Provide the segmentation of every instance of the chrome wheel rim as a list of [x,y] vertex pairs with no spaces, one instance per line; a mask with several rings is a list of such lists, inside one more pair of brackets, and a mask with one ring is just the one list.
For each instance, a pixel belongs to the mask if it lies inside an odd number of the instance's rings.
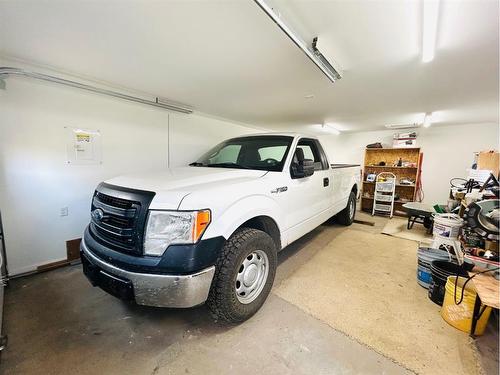
[[261,293],[266,283],[269,271],[269,261],[265,252],[261,250],[255,250],[248,255],[239,266],[235,284],[235,291],[238,301],[244,304],[248,304],[255,300]]
[[352,219],[354,217],[355,209],[355,201],[353,200],[351,200],[349,206],[349,217]]

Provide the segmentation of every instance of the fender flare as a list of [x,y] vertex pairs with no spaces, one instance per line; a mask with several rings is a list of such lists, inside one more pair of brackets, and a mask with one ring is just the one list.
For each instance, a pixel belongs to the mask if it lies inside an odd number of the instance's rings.
[[257,217],[264,216],[273,220],[276,225],[281,236],[283,232],[284,218],[278,205],[273,199],[264,195],[252,195],[241,199],[235,202],[224,210],[221,215],[207,228],[205,235],[209,238],[215,236],[222,236],[227,240],[241,225],[250,220]]

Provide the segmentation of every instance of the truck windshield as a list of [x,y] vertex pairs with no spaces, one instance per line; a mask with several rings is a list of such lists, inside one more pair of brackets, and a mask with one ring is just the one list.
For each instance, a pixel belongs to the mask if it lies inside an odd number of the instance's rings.
[[285,136],[253,136],[234,138],[223,142],[218,145],[205,154],[195,162],[190,164],[191,166],[206,167],[215,167],[245,169],[251,169],[271,171],[282,171],[293,137]]

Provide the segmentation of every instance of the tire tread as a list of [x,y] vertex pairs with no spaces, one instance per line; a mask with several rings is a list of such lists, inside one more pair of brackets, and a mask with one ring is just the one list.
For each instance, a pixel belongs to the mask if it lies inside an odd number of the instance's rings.
[[[233,296],[228,294],[227,282],[232,284],[231,275],[236,264],[234,264],[242,250],[242,246],[249,240],[258,236],[267,236],[272,244],[272,239],[264,232],[256,229],[243,227],[237,230],[226,242],[222,248],[215,265],[215,272],[214,277],[207,301],[207,304],[215,320],[222,320],[233,323],[242,321],[241,317],[234,313],[230,300]],[[268,277],[271,277],[271,269]],[[272,276],[274,279],[274,272]]]

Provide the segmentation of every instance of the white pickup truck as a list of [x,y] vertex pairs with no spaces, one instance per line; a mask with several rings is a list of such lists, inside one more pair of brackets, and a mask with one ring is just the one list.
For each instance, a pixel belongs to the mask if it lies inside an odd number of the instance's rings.
[[192,307],[206,302],[216,318],[232,322],[239,322],[249,318],[261,307],[271,290],[277,265],[277,253],[291,243],[334,216],[342,225],[350,225],[354,220],[360,175],[359,166],[330,164],[320,142],[315,138],[298,134],[277,134],[271,133],[234,138],[222,142],[189,166],[154,172],[114,178],[99,184],[93,196],[91,207],[91,222],[85,231],[81,245],[81,256],[84,272],[93,285],[97,286],[118,297],[144,305],[168,307]]

